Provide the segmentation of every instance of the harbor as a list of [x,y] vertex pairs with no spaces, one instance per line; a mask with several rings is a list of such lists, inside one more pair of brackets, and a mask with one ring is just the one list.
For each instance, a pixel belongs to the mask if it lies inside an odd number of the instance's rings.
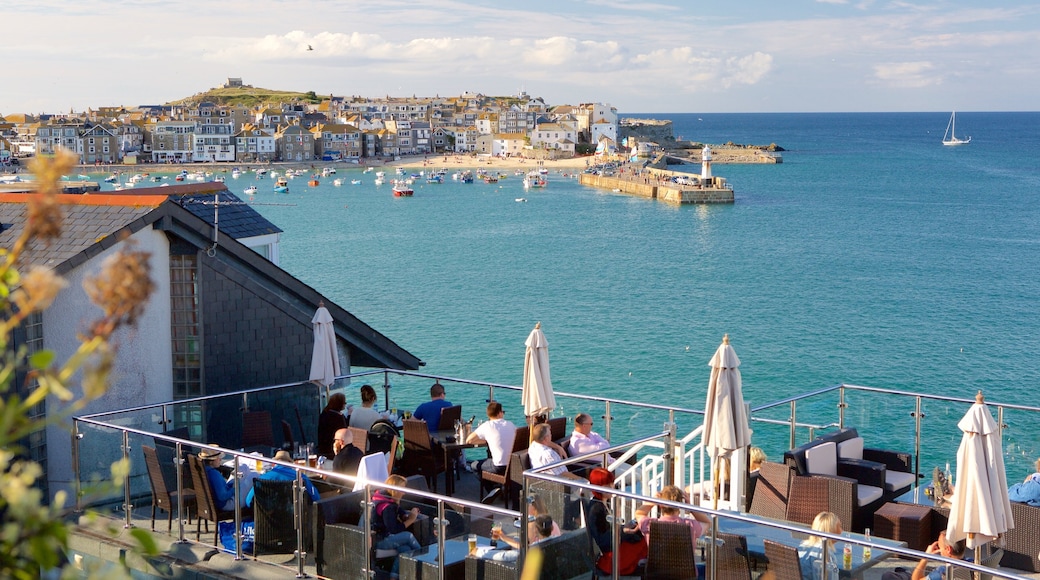
[[734,188],[722,177],[713,175],[712,170],[713,157],[709,145],[702,148],[701,171],[699,175],[667,169],[666,155],[660,153],[654,161],[641,164],[627,163],[623,165],[616,171],[584,173],[579,176],[579,184],[678,205],[691,204],[725,204],[734,202]]

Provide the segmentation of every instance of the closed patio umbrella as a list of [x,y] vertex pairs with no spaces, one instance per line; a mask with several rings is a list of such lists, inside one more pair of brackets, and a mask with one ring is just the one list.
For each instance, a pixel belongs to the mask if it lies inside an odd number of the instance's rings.
[[556,406],[555,398],[550,377],[548,344],[538,322],[525,342],[526,347],[523,380],[522,399],[525,414],[530,418],[538,416],[548,415]]
[[312,319],[314,338],[314,347],[312,357],[310,376],[309,380],[327,388],[333,384],[337,376],[341,374],[336,342],[336,338],[332,316],[321,301]]
[[948,526],[946,532],[947,541],[951,543],[966,539],[967,547],[976,550],[976,562],[980,562],[981,546],[992,541],[1015,526],[1008,497],[1005,468],[997,425],[984,402],[982,392],[978,391],[975,402],[957,425],[964,434],[957,452],[955,489],[951,502]]
[[707,394],[702,437],[705,451],[713,460],[714,466],[712,477],[714,508],[717,508],[718,500],[721,491],[720,468],[721,460],[729,456],[734,451],[750,445],[751,432],[742,394],[741,376],[739,369],[740,361],[730,344],[727,334],[709,363],[712,370]]

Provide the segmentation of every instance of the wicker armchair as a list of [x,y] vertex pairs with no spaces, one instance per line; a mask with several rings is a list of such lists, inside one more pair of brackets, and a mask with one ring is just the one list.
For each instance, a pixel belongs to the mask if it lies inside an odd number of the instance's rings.
[[[205,520],[208,531],[208,523],[212,521],[214,525],[214,546],[220,546],[218,522],[234,520],[235,516],[235,510],[221,510],[216,504],[211,487],[205,473],[205,467],[203,461],[194,455],[189,455],[187,459],[196,496],[197,516],[196,540],[200,541],[202,524]],[[252,510],[248,508],[241,508],[242,516],[252,515]]]
[[684,523],[655,520],[650,521],[648,554],[644,577],[649,580],[686,580],[698,577],[694,546],[690,527]]
[[[542,541],[532,546],[529,550],[538,549],[542,551],[542,566],[538,578],[552,580],[565,580],[589,574],[588,561],[589,541],[584,529],[565,532],[560,536]],[[467,579],[478,580],[516,580],[520,577],[517,563],[496,561],[467,556],[465,563]],[[689,537],[689,528],[687,527],[687,537]]]
[[429,432],[428,425],[422,420],[406,419],[404,423],[405,452],[399,469],[403,475],[422,475],[426,478],[428,486],[435,492],[437,491],[437,476],[446,471],[443,450],[439,445],[434,444]]
[[[298,537],[296,529],[297,521],[293,489],[296,482],[289,480],[275,480],[255,479],[254,484],[254,495],[253,499],[255,530],[254,555],[265,553],[292,553],[297,549]],[[306,517],[300,518],[304,533],[304,542],[303,551],[309,551],[313,534],[308,515],[311,511],[309,506],[305,506],[302,512]],[[304,492],[305,504],[310,503],[310,497]]]
[[753,514],[776,519],[787,519],[787,507],[792,471],[788,465],[767,461],[762,463],[759,470],[759,477],[749,511]]
[[802,578],[801,566],[797,548],[766,539],[763,540],[765,555],[769,562],[769,570],[773,573],[775,578],[782,579],[798,579]]
[[[334,524],[345,524],[361,531],[363,540],[363,530],[357,527],[362,518],[365,495],[364,490],[330,496],[312,504],[312,522],[316,571],[318,575],[329,577],[342,577],[334,574],[344,574],[348,572],[339,568],[330,568],[330,564],[341,566],[345,557],[340,551],[348,532],[342,530],[337,541],[328,544],[334,552],[327,557],[325,552],[326,546],[326,531]],[[360,570],[361,563],[354,566],[352,570]]]
[[[717,538],[722,541],[722,545],[716,546],[716,574],[713,580],[751,580],[751,563],[749,557],[745,536],[723,533],[718,533]],[[710,571],[712,566],[711,551],[709,547],[705,552],[705,563],[706,571]]]
[[[152,496],[151,529],[155,531],[155,517],[157,508],[167,512],[168,516],[168,532],[172,531],[172,514],[178,500],[178,493],[175,489],[170,492],[164,477],[155,448],[147,446],[142,447],[151,488]],[[195,492],[190,489],[183,489],[183,503],[190,521],[190,514],[196,503]],[[191,482],[186,480],[185,485]]]
[[1005,534],[1004,556],[1001,565],[1031,572],[1040,572],[1040,526],[1040,507],[1035,507],[1023,503],[1011,502],[1011,513],[1016,526]]
[[[793,475],[791,479],[787,509],[785,519],[811,526],[817,514],[824,511],[832,512],[839,517],[843,529],[853,530],[856,516],[854,495],[856,483],[850,479],[822,476],[801,476]],[[869,527],[873,517],[873,510],[860,516],[868,519],[861,523],[861,528]]]

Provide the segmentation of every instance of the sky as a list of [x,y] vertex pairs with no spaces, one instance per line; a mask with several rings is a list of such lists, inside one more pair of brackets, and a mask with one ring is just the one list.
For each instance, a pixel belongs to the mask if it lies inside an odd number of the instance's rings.
[[640,2],[609,0],[224,0],[6,0],[0,5],[2,72],[0,76],[0,113],[63,113],[92,107],[161,104],[215,88],[234,76],[255,87],[343,96],[448,96],[471,92],[500,96],[526,92],[551,104],[608,103],[623,113],[693,112],[1037,111],[1040,94],[1040,3],[948,0],[745,0],[739,1],[647,0]]

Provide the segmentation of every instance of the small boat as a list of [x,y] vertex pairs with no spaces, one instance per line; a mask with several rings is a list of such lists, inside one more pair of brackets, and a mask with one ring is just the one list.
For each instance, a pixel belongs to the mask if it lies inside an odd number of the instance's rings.
[[231,173],[231,177],[234,179],[238,179],[241,175],[241,171],[237,168],[234,168]]
[[499,180],[499,178],[495,176],[491,176],[489,175],[484,177],[484,182],[489,184],[493,183],[497,183]]
[[213,181],[217,183],[225,183],[225,178],[222,176],[218,176],[214,178]]
[[463,183],[472,184],[474,181],[474,176],[472,171],[467,170],[461,173],[459,180]]
[[379,177],[378,177],[374,180],[374,184],[378,186],[379,185],[383,185],[385,182],[385,178],[381,176]]
[[946,131],[943,138],[942,143],[945,146],[951,146],[962,145],[970,143],[971,137],[969,136],[965,139],[957,138],[955,134],[956,115],[955,110],[951,115]]
[[153,182],[160,182],[163,178],[164,177],[157,176],[153,176],[152,179]]
[[276,193],[288,193],[289,190],[287,180],[283,177],[281,177],[276,180],[273,190]]
[[514,202],[526,202],[529,201],[525,198],[515,198]]
[[547,186],[547,181],[538,171],[532,171],[526,175],[523,181],[523,185],[525,189],[536,188],[543,188]]
[[412,188],[405,184],[401,182],[396,182],[393,188],[393,195],[396,197],[409,197],[413,196],[414,192]]
[[257,188],[254,184],[244,189],[244,194],[249,195],[255,195],[257,192]]
[[308,181],[308,186],[315,187],[321,184],[318,179],[314,178],[312,178],[312,179]]
[[363,182],[359,179],[354,179],[350,181],[351,185],[359,185]]
[[328,176],[336,173],[336,169],[335,169],[331,167],[325,167],[322,171],[322,176],[324,177],[328,177]]
[[443,183],[443,176],[439,174],[430,174],[427,179],[427,183],[436,183],[438,184]]
[[333,180],[333,185],[337,187],[342,186],[343,184],[343,180],[338,178]]
[[118,181],[118,175],[114,174],[112,174],[104,179],[104,182],[109,183],[114,183]]

